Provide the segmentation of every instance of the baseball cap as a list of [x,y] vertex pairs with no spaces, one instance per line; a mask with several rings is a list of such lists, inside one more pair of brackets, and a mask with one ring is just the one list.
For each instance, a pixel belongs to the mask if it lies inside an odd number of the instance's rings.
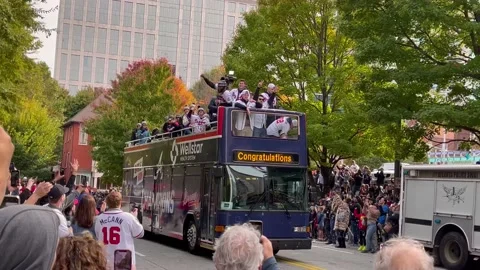
[[271,83],[269,83],[268,86],[269,89],[275,88],[275,84]]
[[62,195],[66,194],[69,190],[69,189],[59,184],[55,184],[52,188],[48,194],[48,198],[52,200],[56,200],[60,198]]
[[204,108],[200,107],[200,109],[199,107],[197,111],[205,111]]

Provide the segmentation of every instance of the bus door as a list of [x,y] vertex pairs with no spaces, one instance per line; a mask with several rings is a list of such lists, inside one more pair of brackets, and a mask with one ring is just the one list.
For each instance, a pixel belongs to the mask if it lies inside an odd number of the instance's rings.
[[219,185],[217,184],[219,179],[215,177],[210,168],[204,168],[202,176],[202,192],[203,196],[201,204],[201,238],[213,242],[214,240],[214,232],[216,216],[218,196],[218,191]]

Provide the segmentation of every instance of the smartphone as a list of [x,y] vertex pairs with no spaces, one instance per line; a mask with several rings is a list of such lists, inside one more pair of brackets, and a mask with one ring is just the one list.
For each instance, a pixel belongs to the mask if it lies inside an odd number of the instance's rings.
[[114,253],[114,270],[131,270],[132,268],[132,252],[129,250],[116,250]]
[[65,175],[65,168],[60,168],[60,175]]
[[12,187],[16,187],[18,184],[18,182],[20,178],[20,172],[19,170],[15,170],[11,172],[11,184],[10,184]]
[[257,230],[260,234],[260,236],[263,235],[263,223],[260,221],[250,221],[249,223],[253,226],[255,230]]
[[19,205],[20,203],[20,197],[18,196],[9,195],[5,195],[5,196],[2,203],[1,204],[0,208],[9,207],[7,206]]

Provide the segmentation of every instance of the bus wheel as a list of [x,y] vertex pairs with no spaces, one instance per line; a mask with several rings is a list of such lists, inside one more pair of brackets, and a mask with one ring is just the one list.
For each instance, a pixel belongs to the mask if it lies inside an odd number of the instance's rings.
[[438,251],[440,259],[442,264],[446,269],[455,270],[459,270],[464,269],[468,261],[469,256],[468,245],[464,237],[460,233],[456,232],[449,232],[442,237]]
[[188,224],[185,230],[184,235],[185,233],[184,238],[187,245],[188,251],[193,254],[197,252],[199,248],[199,240],[198,231],[195,222],[191,219],[190,218],[187,224]]
[[274,256],[275,254],[276,256],[279,251],[279,249],[274,249],[273,252]]

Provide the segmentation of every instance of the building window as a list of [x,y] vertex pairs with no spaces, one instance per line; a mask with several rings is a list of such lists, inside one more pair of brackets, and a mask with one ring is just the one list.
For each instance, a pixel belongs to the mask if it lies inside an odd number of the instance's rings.
[[85,52],[93,52],[94,45],[95,29],[96,28],[92,27],[87,26],[85,30],[84,49]]
[[126,27],[131,27],[132,25],[133,7],[133,3],[131,2],[125,2],[124,5],[124,11],[123,26]]
[[120,67],[121,71],[122,72],[128,68],[129,62],[125,60],[122,60],[121,63]]
[[99,23],[104,24],[108,24],[108,19],[109,1],[107,0],[102,0],[101,2],[100,0],[99,18]]
[[155,30],[156,26],[156,14],[157,6],[153,5],[149,5],[148,8],[147,26],[147,29],[150,30]]
[[138,29],[143,29],[144,27],[145,5],[143,4],[136,4],[136,20],[135,27]]
[[69,45],[69,36],[70,24],[66,23],[63,24],[62,42],[62,49],[68,49]]
[[111,81],[116,79],[117,71],[117,60],[113,59],[109,59],[108,68],[108,80]]
[[82,81],[88,83],[92,82],[91,81],[92,71],[92,57],[90,56],[84,56],[83,61],[83,72]]
[[75,0],[74,9],[74,20],[81,21],[83,21],[84,7],[84,0]]
[[97,43],[96,52],[99,53],[106,53],[106,41],[107,29],[103,28],[99,28],[98,30]]
[[66,54],[61,54],[60,69],[60,74],[59,76],[60,80],[66,80],[66,73],[67,67],[68,55]]
[[74,85],[70,85],[68,89],[70,94],[73,95],[75,95],[76,94],[78,90],[78,86]]
[[228,5],[228,12],[235,13],[236,11],[236,3],[234,2],[229,2]]
[[130,57],[131,41],[131,32],[127,31],[123,31],[122,34],[122,56]]
[[89,22],[95,22],[96,20],[96,4],[97,0],[88,0],[87,5],[87,10],[86,21]]
[[143,42],[143,33],[135,33],[134,40],[134,57],[138,58],[142,58]]
[[80,51],[82,38],[82,26],[80,25],[73,25],[72,42],[72,50],[76,51]]
[[247,11],[247,5],[245,4],[240,3],[239,6],[239,13],[243,13]]
[[80,128],[79,145],[87,145],[88,141],[88,134],[87,134],[84,126],[82,125],[81,124]]
[[71,1],[73,0],[65,0],[64,9],[64,19],[70,19],[71,17],[71,4],[72,6]]
[[120,25],[121,7],[121,2],[118,0],[113,0],[112,3],[112,12],[111,21],[111,25],[116,25],[116,26]]
[[105,59],[103,58],[96,58],[96,62],[95,67],[96,67],[95,72],[95,83],[103,83],[104,81],[105,63]]
[[78,81],[79,74],[80,56],[78,55],[71,55],[70,66],[70,78],[69,76],[70,81]]
[[155,35],[147,34],[146,41],[146,47],[145,54],[145,58],[150,58],[150,59],[154,58]]
[[110,55],[118,55],[119,36],[119,31],[117,30],[111,30],[110,33],[110,40],[109,51]]

